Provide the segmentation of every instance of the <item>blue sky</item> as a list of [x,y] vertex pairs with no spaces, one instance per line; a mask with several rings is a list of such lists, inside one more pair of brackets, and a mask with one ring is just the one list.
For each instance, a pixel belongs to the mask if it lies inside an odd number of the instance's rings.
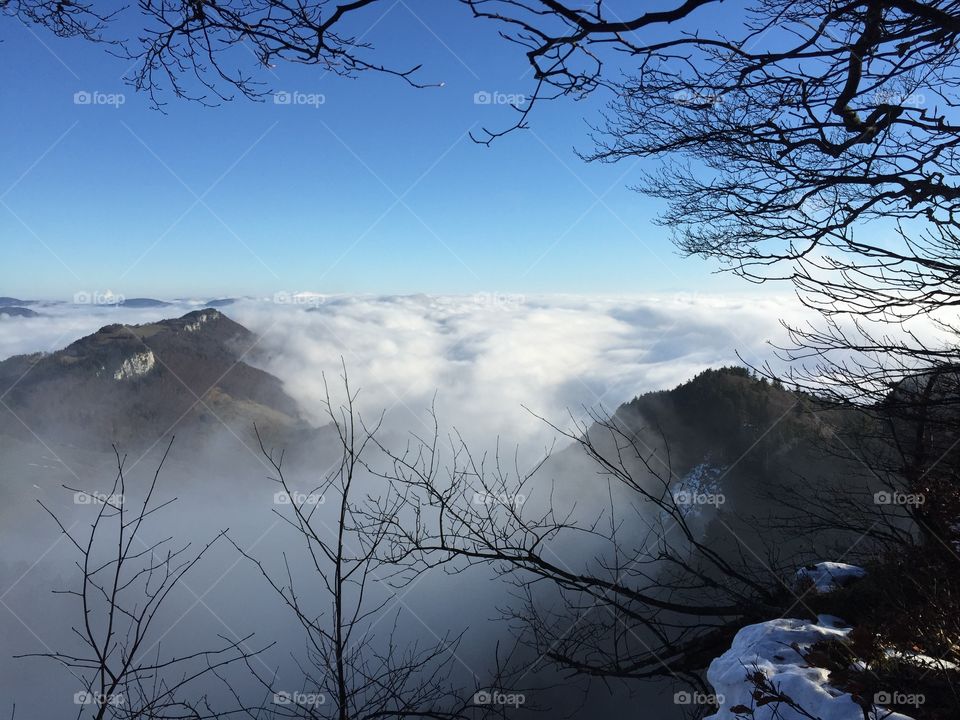
[[[323,95],[322,105],[281,105],[237,99],[214,109],[169,97],[165,115],[150,108],[148,99],[122,82],[130,64],[82,41],[65,41],[5,18],[2,51],[18,61],[4,63],[0,75],[4,146],[0,172],[0,225],[6,260],[0,269],[0,294],[67,299],[79,290],[110,290],[128,296],[238,295],[303,290],[368,293],[595,292],[626,293],[749,290],[734,277],[713,275],[707,262],[678,257],[664,230],[651,224],[658,205],[627,189],[639,179],[640,165],[586,166],[573,151],[589,148],[587,121],[596,121],[602,98],[545,104],[533,118],[532,129],[502,139],[489,148],[476,145],[465,135],[471,128],[504,126],[513,119],[509,108],[474,104],[475,92],[526,93],[531,87],[521,51],[497,39],[492,25],[472,21],[462,6],[436,3],[433,17],[418,17],[400,1],[380,21],[369,38],[392,58],[423,63],[422,80],[445,82],[442,88],[416,90],[391,77],[368,75],[354,81],[327,75],[320,69],[282,65],[263,77],[273,90]],[[76,92],[123,93],[122,106],[74,104]]]

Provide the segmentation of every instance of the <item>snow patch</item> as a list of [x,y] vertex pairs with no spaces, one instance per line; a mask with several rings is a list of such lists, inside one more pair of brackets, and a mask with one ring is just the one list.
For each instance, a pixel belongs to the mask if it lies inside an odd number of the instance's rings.
[[919,667],[941,671],[953,671],[960,669],[960,665],[950,661],[915,652],[907,652],[891,649],[887,649],[884,654],[889,658],[892,658],[915,665]]
[[156,361],[155,357],[152,351],[148,350],[136,354],[124,360],[114,374],[114,379],[118,381],[128,380],[145,375],[155,367]]
[[845,563],[833,562],[820,562],[799,569],[796,574],[798,581],[809,579],[813,582],[815,591],[819,593],[827,593],[844,586],[856,579],[862,577],[866,574],[863,568]]
[[[850,630],[837,617],[822,615],[814,622],[798,619],[782,618],[744,627],[735,636],[730,649],[710,664],[706,678],[713,687],[720,702],[720,710],[706,720],[740,720],[744,717],[751,717],[755,720],[808,720],[812,717],[827,720],[864,720],[864,712],[850,695],[830,685],[828,669],[809,666],[802,656],[817,641],[843,640]],[[753,716],[732,712],[737,705],[753,708],[756,703],[752,695],[757,687],[747,677],[760,671],[775,688],[802,708],[803,713],[783,702],[774,702],[755,708]],[[874,706],[869,715],[870,720],[913,720],[908,716]]]

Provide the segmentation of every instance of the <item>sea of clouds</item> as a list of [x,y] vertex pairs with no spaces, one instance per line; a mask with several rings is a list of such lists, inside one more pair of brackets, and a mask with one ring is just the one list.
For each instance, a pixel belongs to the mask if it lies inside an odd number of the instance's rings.
[[[521,471],[538,461],[556,434],[531,412],[564,425],[590,408],[612,409],[643,391],[673,387],[706,368],[741,362],[760,364],[774,355],[767,341],[782,342],[785,335],[777,319],[800,317],[791,301],[775,297],[656,296],[642,297],[472,295],[468,296],[331,296],[283,293],[273,297],[240,299],[219,309],[257,335],[256,344],[243,359],[278,376],[312,422],[323,423],[324,375],[330,382],[335,400],[343,398],[337,381],[345,366],[362,415],[371,422],[385,409],[384,443],[399,453],[412,432],[425,437],[432,431],[426,411],[435,404],[443,434],[456,428],[475,452],[491,452],[496,439],[511,465],[514,448]],[[38,660],[12,660],[10,655],[62,647],[78,611],[67,596],[48,593],[75,578],[71,549],[35,500],[59,509],[70,525],[86,520],[92,505],[72,505],[61,483],[110,491],[113,457],[50,443],[50,447],[16,446],[0,468],[12,478],[0,507],[7,532],[0,558],[0,633],[11,650],[0,662],[0,697],[18,699],[17,718],[38,719],[69,711],[80,685],[72,676]],[[205,465],[175,454],[164,468],[161,492],[181,498],[176,508],[159,516],[156,532],[201,545],[223,528],[277,573],[296,553],[294,540],[270,501],[276,488],[265,478],[266,469],[236,445],[237,436],[226,433],[211,445]],[[256,631],[258,643],[278,642],[277,651],[263,662],[286,663],[287,651],[302,647],[302,637],[259,574],[226,546],[213,553],[173,600],[157,628],[168,652],[193,652],[220,632],[236,638]],[[448,631],[470,630],[458,655],[459,666],[482,674],[508,632],[496,620],[509,592],[483,568],[466,576],[427,575],[389,613],[400,612],[405,632],[426,642]],[[163,307],[138,308],[75,303],[35,303],[36,318],[0,317],[0,356],[57,349],[110,323],[146,323],[208,306],[204,300],[180,300]],[[553,500],[572,501],[590,519],[596,498],[578,473],[592,469],[567,455],[547,475]],[[149,479],[160,448],[131,475],[131,487]],[[578,541],[575,549],[554,541],[550,547],[568,559],[593,550]],[[651,695],[643,700],[645,708],[659,701]]]
[[[580,418],[586,408],[613,408],[644,391],[671,388],[706,368],[745,362],[757,365],[776,359],[769,343],[786,342],[780,319],[797,320],[803,315],[794,300],[783,296],[662,295],[641,297],[479,295],[461,296],[329,296],[307,293],[279,293],[271,297],[240,299],[220,309],[260,338],[245,360],[278,376],[312,421],[323,422],[324,376],[337,394],[344,366],[354,389],[360,390],[358,406],[368,419],[385,410],[398,426],[416,430],[433,404],[443,424],[465,433],[469,439],[503,438],[513,444],[544,440],[548,434],[531,412],[561,422],[571,413]],[[141,323],[178,315],[206,306],[203,300],[178,300],[165,307],[138,308],[68,303],[32,305],[39,318],[0,318],[0,356],[59,349],[109,323]]]

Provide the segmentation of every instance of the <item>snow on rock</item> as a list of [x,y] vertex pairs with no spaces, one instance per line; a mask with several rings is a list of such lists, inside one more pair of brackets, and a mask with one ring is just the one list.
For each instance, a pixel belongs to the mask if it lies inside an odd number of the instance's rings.
[[137,353],[124,360],[114,374],[114,379],[118,381],[127,380],[142,376],[152,370],[156,363],[155,357],[152,351],[148,350],[143,352]]
[[[832,616],[821,615],[816,622],[797,619],[782,618],[744,627],[735,636],[730,649],[710,664],[707,674],[708,681],[714,689],[721,709],[705,720],[741,720],[747,716],[755,720],[808,720],[812,717],[824,720],[865,720],[863,711],[850,695],[828,684],[829,670],[808,666],[802,655],[816,641],[843,640],[849,631],[842,621]],[[742,705],[752,709],[756,703],[751,694],[757,689],[747,676],[759,672],[763,673],[773,686],[796,703],[804,712],[795,709],[782,702],[774,702],[755,708],[753,715],[736,713],[732,709]],[[912,720],[911,717],[876,707],[869,717],[887,720]]]
[[915,652],[907,652],[891,649],[886,649],[885,654],[888,658],[892,658],[924,668],[932,669],[940,671],[953,671],[960,669],[960,665],[950,661]]
[[816,592],[821,593],[826,593],[846,585],[855,579],[862,577],[866,574],[863,568],[853,565],[836,562],[820,562],[799,569],[796,574],[797,580],[809,579],[813,581]]

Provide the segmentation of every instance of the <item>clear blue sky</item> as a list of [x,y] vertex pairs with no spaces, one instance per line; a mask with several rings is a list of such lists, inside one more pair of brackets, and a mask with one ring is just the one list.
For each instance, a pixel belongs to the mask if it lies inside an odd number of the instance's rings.
[[[588,166],[572,150],[589,147],[586,120],[596,120],[602,99],[545,104],[533,119],[532,130],[514,134],[485,149],[465,136],[470,127],[506,125],[513,117],[509,108],[474,104],[475,92],[525,93],[531,88],[521,51],[496,38],[493,25],[475,22],[458,3],[433,3],[428,27],[399,1],[369,35],[390,57],[424,63],[421,79],[443,81],[444,88],[416,90],[393,78],[369,75],[353,81],[325,75],[321,69],[282,65],[265,77],[272,89],[324,95],[322,106],[286,106],[238,99],[213,109],[170,97],[165,114],[150,109],[148,99],[122,82],[129,65],[92,44],[60,39],[3,18],[1,51],[8,60],[0,69],[3,147],[0,163],[0,235],[3,239],[0,294],[67,299],[77,290],[109,290],[129,296],[231,295],[293,291],[405,293],[540,292],[641,292],[748,289],[733,277],[713,277],[706,262],[678,258],[664,231],[650,224],[658,206],[626,188],[639,178],[638,165]],[[77,105],[73,95],[81,92],[124,93],[122,107]],[[401,37],[411,48],[391,47]]]

